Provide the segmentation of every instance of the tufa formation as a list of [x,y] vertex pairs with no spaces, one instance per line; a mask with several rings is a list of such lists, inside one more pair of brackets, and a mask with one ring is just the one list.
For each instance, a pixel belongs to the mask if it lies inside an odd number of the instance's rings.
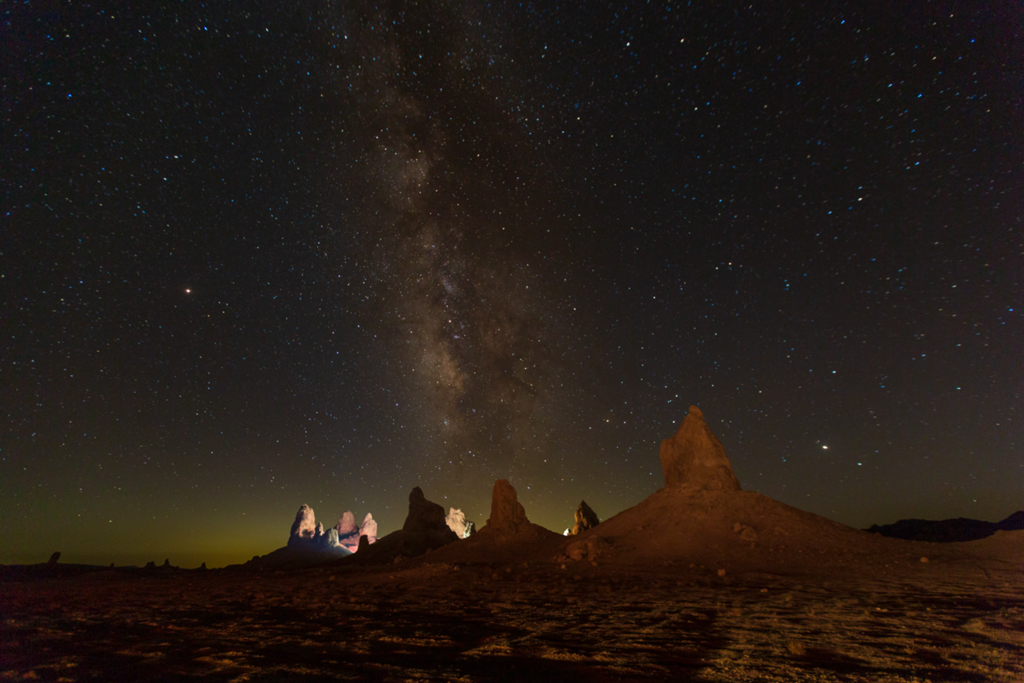
[[598,525],[600,521],[596,514],[587,504],[585,501],[581,501],[579,506],[575,513],[575,524],[570,533],[574,536],[579,534]]
[[660,448],[659,457],[662,465],[666,487],[683,487],[699,490],[722,491],[739,491],[741,487],[733,472],[723,446],[707,425],[699,408],[691,406],[679,429],[673,437],[663,440]]
[[514,534],[526,527],[529,523],[522,505],[518,502],[517,493],[513,486],[506,480],[502,479],[496,481],[493,488],[491,514],[487,522],[487,527],[500,534]]

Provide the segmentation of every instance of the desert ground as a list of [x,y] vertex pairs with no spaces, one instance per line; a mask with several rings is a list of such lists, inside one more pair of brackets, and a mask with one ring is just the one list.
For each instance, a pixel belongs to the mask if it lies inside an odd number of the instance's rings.
[[305,505],[299,510],[287,546],[243,565],[219,570],[180,570],[169,566],[117,570],[54,565],[0,568],[0,679],[63,681],[365,681],[836,681],[1024,682],[1024,530],[1001,530],[987,538],[964,543],[928,543],[896,539],[854,529],[740,488],[722,447],[694,406],[676,435],[662,443],[660,456],[667,484],[639,504],[591,527],[580,504],[575,535],[564,537],[530,522],[513,486],[506,480],[495,481],[490,519],[479,533],[460,540],[446,521],[445,510],[414,488],[403,528],[341,557],[315,550],[338,535],[309,537],[313,512]]
[[[820,527],[817,546],[792,529],[746,541],[730,529],[714,543],[706,535],[684,539],[696,527],[710,531],[736,515],[736,503],[717,507],[705,497],[692,505],[705,513],[698,527],[689,508],[676,516],[678,542],[669,543],[669,530],[622,535],[622,529],[669,506],[680,512],[680,502],[661,491],[645,509],[633,509],[573,539],[528,529],[515,537],[491,538],[484,533],[414,559],[369,566],[346,562],[306,569],[110,570],[77,573],[73,567],[5,574],[0,589],[0,679],[60,681],[260,681],[544,681],[1007,681],[1024,681],[1023,532],[1001,532],[989,539],[963,544],[932,544],[887,539],[821,521],[849,549],[837,553]],[[745,492],[748,499],[813,523],[817,518]]]

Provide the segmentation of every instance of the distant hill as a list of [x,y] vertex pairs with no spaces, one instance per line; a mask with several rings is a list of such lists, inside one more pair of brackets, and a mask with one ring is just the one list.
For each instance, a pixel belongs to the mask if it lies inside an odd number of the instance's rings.
[[872,525],[867,531],[894,538],[909,540],[932,542],[961,542],[977,540],[988,537],[1001,530],[1010,531],[1024,529],[1024,511],[1018,511],[999,522],[989,522],[964,518],[959,518],[935,521],[931,520],[911,519],[902,520],[886,525]]

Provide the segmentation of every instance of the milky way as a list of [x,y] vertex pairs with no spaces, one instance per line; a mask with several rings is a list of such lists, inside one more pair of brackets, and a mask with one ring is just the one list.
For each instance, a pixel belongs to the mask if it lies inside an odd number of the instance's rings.
[[[489,35],[469,5],[449,9],[413,8],[373,17],[357,12],[345,39],[352,58],[350,77],[360,112],[357,136],[371,143],[364,150],[368,198],[360,218],[366,224],[386,353],[398,353],[407,397],[420,407],[421,425],[428,436],[422,459],[454,479],[480,469],[478,483],[517,472],[516,454],[536,454],[546,443],[547,422],[559,412],[552,400],[552,384],[561,379],[559,349],[567,332],[553,288],[537,271],[545,259],[532,241],[528,202],[522,199],[526,178],[533,173],[514,157],[522,132],[509,114],[508,93],[502,90],[510,59],[501,52],[499,29]],[[421,31],[387,30],[394,15]]]

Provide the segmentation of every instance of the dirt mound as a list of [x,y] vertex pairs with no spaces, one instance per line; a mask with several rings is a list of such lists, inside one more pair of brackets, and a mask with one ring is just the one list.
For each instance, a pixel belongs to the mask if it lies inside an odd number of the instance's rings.
[[[753,492],[735,491],[701,491],[682,488],[665,488],[582,535],[601,546],[601,562],[622,569],[639,569],[644,567],[721,569],[727,572],[769,572],[789,574],[811,574],[873,571],[920,561],[922,544],[898,541],[855,529],[807,512],[802,511]],[[589,548],[576,552],[589,557]]]

